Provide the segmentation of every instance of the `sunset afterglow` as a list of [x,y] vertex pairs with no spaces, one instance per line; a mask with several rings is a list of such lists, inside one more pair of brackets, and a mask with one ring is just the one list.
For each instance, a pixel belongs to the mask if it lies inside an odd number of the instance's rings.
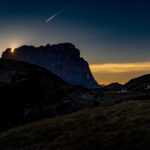
[[132,72],[145,71],[149,71],[150,69],[150,62],[141,62],[139,63],[128,63],[112,64],[91,64],[90,67],[93,73],[99,73],[97,72],[104,73],[121,73]]
[[122,63],[118,64],[114,63],[110,64],[92,64],[91,63],[90,68],[94,76],[97,80],[100,83],[104,84],[108,84],[114,82],[119,82],[123,84],[127,82],[129,80],[133,78],[137,77],[141,75],[148,74],[150,69],[150,62],[140,62],[136,63]]

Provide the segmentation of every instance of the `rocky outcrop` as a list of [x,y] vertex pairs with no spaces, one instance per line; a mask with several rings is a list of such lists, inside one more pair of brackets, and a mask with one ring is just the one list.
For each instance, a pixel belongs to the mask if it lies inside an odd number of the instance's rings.
[[7,49],[2,55],[2,58],[7,59],[11,59],[18,60],[38,65],[47,69],[51,71],[55,74],[62,78],[64,80],[73,85],[80,85],[87,88],[98,88],[99,86],[95,80],[94,79],[89,67],[88,63],[81,57],[80,56],[80,51],[73,45],[69,43],[68,43],[63,44],[42,46],[37,48],[32,46],[23,46],[19,48],[16,48],[12,54],[11,49]]

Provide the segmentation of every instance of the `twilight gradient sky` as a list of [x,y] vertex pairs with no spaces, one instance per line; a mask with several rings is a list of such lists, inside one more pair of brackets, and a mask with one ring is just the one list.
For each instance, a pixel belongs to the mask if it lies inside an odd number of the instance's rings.
[[123,83],[134,77],[136,77],[150,72],[150,0],[76,0],[73,5],[58,16],[49,23],[44,23],[47,19],[68,5],[72,1],[68,0],[1,0],[0,7],[0,53],[9,47],[14,48],[25,44],[38,46],[42,45],[66,42],[70,42],[74,44],[81,50],[81,54],[89,63],[92,71],[97,81],[101,83],[107,84],[111,82],[119,82]]

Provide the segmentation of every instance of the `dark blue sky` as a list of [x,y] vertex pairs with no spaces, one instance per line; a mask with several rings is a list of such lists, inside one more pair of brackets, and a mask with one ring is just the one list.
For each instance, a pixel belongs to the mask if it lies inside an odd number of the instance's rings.
[[[0,28],[1,36],[0,40],[1,48],[9,47],[11,42],[15,44],[15,42],[19,44],[33,44],[37,45],[49,43],[72,42],[81,49],[81,53],[88,59],[90,63],[109,62],[119,61],[123,62],[134,61],[139,61],[148,60],[150,55],[150,46],[149,42],[150,38],[150,2],[147,0],[88,0],[77,0],[69,9],[65,11],[48,24],[45,24],[45,20],[58,11],[66,6],[71,1],[69,0],[26,0],[1,0],[0,11]],[[90,57],[92,52],[97,54],[92,58]],[[131,55],[127,56],[129,51]],[[118,57],[119,55],[121,59]],[[14,41],[19,40],[21,41]]]
[[72,6],[59,15],[49,23],[44,23],[47,19],[68,5],[72,1],[68,0],[1,0],[0,7],[0,46],[1,52],[8,47],[16,47],[25,44],[34,45],[38,46],[43,44],[52,43],[71,42],[77,46],[81,51],[82,56],[87,59],[90,64],[113,63],[125,63],[142,62],[149,61],[150,55],[150,0],[76,0]]

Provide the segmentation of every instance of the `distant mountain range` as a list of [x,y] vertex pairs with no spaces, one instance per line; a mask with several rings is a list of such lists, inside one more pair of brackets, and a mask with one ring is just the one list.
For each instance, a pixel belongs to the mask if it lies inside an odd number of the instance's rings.
[[104,87],[104,90],[109,91],[115,91],[113,92],[121,91],[123,89],[123,85],[122,85],[118,83],[112,83]]
[[2,58],[5,59],[10,59],[23,61],[43,67],[49,70],[60,77],[64,80],[73,85],[79,85],[88,88],[92,89],[93,88],[98,88],[100,87],[96,81],[95,80],[90,70],[88,63],[81,57],[80,56],[80,51],[73,45],[69,43],[66,43],[62,44],[54,45],[50,46],[50,45],[38,47],[28,46],[23,46],[19,48],[16,48],[12,54],[11,49],[7,49],[4,53],[3,51]]
[[132,79],[126,83],[125,84],[113,83],[110,84],[105,86],[102,88],[104,92],[123,92],[127,91],[125,92],[132,91],[143,92],[143,91],[145,92],[149,90],[150,90],[150,74],[146,74],[148,75],[145,75]]

